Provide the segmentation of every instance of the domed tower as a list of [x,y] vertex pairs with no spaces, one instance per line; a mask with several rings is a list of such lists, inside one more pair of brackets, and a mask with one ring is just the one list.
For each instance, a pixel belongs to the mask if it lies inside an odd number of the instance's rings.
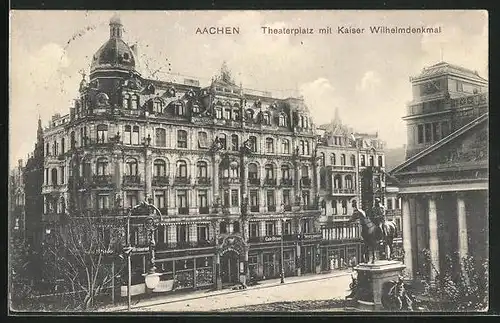
[[[122,40],[123,32],[123,26],[119,17],[116,15],[109,20],[109,40],[101,46],[93,56],[90,68],[90,79],[88,84],[91,106],[96,100],[95,104],[105,105],[109,100],[109,104],[117,104],[121,101],[119,92],[120,87],[126,82],[130,80],[137,80],[140,76],[136,69],[136,56],[133,50]],[[93,99],[97,95],[101,95],[97,100]]]

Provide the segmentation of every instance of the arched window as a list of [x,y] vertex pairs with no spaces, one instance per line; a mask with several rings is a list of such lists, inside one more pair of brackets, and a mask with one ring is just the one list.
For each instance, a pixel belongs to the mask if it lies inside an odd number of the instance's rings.
[[338,214],[337,209],[337,200],[332,200],[331,204],[332,208],[332,213],[333,215],[337,215]]
[[177,176],[181,178],[186,178],[187,176],[187,165],[186,161],[181,160],[177,162]]
[[301,155],[305,155],[305,143],[302,139],[300,142],[300,145]]
[[216,107],[215,110],[216,118],[218,119],[222,119],[222,108],[220,107]]
[[132,144],[134,145],[138,145],[139,143],[139,126],[133,126],[132,131]]
[[125,94],[123,95],[122,108],[125,109],[130,109],[131,107],[130,96],[129,94]]
[[265,112],[264,112],[262,116],[263,118],[263,124],[268,125],[272,124],[271,123],[270,117],[269,113]]
[[238,151],[239,149],[239,144],[238,135],[234,134],[232,135],[231,136],[231,150],[234,151]]
[[274,140],[271,138],[266,138],[266,153],[274,153]]
[[334,176],[334,188],[340,189],[341,187],[342,189],[342,180],[341,176],[337,174],[337,175]]
[[305,141],[306,155],[309,155],[310,153],[310,146],[308,141]]
[[175,114],[179,116],[184,116],[186,113],[184,105],[180,102],[175,102],[177,103],[174,103],[175,110]]
[[177,147],[180,148],[187,148],[187,132],[184,130],[178,130],[177,133]]
[[252,163],[248,165],[248,178],[250,179],[254,179],[258,178],[258,170],[257,165]]
[[226,107],[224,110],[224,119],[228,120],[232,119],[231,118],[232,109],[230,107]]
[[341,154],[341,165],[346,165],[346,159],[345,154]]
[[249,121],[253,121],[254,117],[254,111],[251,109],[247,109],[246,112],[246,119]]
[[254,136],[250,136],[249,139],[250,147],[252,152],[257,152],[257,138]]
[[241,118],[240,117],[239,109],[233,109],[232,114],[232,119],[236,121],[237,121]]
[[331,165],[336,165],[336,156],[333,152],[330,157],[330,161]]
[[61,141],[61,153],[64,154],[65,152],[65,138],[62,138]]
[[70,146],[72,149],[76,147],[76,138],[75,133],[73,130],[70,135]]
[[99,158],[97,161],[97,175],[108,175],[108,160],[105,158]]
[[350,158],[351,162],[351,166],[355,166],[356,164],[356,158],[354,154],[352,154]]
[[378,156],[378,165],[379,167],[383,167],[384,166],[383,163],[383,158],[382,156]]
[[374,166],[374,156],[372,155],[370,155],[369,160],[369,164],[370,166]]
[[198,178],[207,178],[208,176],[208,167],[206,162],[204,161],[198,161],[197,164],[197,174]]
[[160,159],[156,159],[154,162],[154,176],[166,176],[166,163],[165,161]]
[[290,145],[289,140],[285,139],[283,139],[282,142],[282,153],[285,154],[289,154],[290,152]]
[[125,175],[130,176],[137,176],[137,172],[138,168],[137,160],[133,159],[128,159],[126,162],[126,164]]
[[134,110],[137,109],[138,109],[139,105],[139,97],[136,95],[132,95],[131,99],[131,103],[130,108]]
[[226,150],[227,148],[227,142],[226,135],[223,133],[222,132],[219,136],[219,141],[221,145],[221,149]]
[[282,112],[279,116],[279,126],[284,127],[286,126],[286,117]]
[[201,148],[209,148],[208,137],[207,133],[203,131],[199,131],[201,132],[198,132],[198,147]]
[[99,143],[103,143],[107,142],[108,128],[108,126],[104,124],[99,124],[101,125],[97,125],[97,142]]
[[266,179],[274,179],[274,166],[271,164],[266,164],[265,167],[265,173]]
[[154,101],[154,112],[157,113],[161,113],[162,111],[162,104],[161,100],[158,99]]
[[54,168],[51,171],[51,179],[52,185],[58,185],[58,177],[57,170],[58,169]]
[[353,180],[351,175],[346,175],[345,178],[345,187],[349,189],[353,189]]
[[322,151],[320,154],[320,166],[324,167],[326,165],[325,156],[325,155]]
[[289,165],[282,165],[281,167],[281,171],[282,179],[290,179],[290,169]]
[[360,157],[360,166],[365,166],[365,157],[366,156],[362,155]]
[[161,147],[166,147],[166,130],[162,128],[156,128],[155,132],[156,146]]
[[130,125],[125,125],[124,130],[124,135],[123,142],[126,144],[131,144],[131,137],[132,129]]

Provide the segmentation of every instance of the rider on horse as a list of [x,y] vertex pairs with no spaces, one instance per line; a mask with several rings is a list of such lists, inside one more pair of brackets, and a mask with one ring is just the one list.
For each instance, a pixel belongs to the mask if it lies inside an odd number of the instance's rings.
[[380,201],[382,201],[378,198],[376,198],[374,207],[372,209],[372,219],[375,224],[378,225],[381,231],[383,236],[386,236],[385,228],[384,224],[385,220],[385,207],[382,205],[380,205]]

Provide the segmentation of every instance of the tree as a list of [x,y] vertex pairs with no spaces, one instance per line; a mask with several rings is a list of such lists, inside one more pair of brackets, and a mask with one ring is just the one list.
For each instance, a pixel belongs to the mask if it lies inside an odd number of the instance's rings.
[[60,226],[52,236],[45,251],[44,257],[49,265],[47,267],[49,274],[58,273],[61,279],[56,279],[57,292],[67,293],[71,297],[65,297],[65,301],[62,305],[63,309],[87,310],[97,305],[96,299],[110,288],[111,284],[124,267],[123,263],[119,262],[117,268],[113,268],[124,234],[123,226],[117,225],[116,221],[110,222],[103,218],[81,217],[75,217],[65,221],[66,223]]

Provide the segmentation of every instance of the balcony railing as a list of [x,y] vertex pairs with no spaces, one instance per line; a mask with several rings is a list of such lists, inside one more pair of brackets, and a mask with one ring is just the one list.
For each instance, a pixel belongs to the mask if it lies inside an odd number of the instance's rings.
[[152,185],[155,186],[168,186],[169,184],[169,177],[167,176],[154,176],[153,178]]
[[248,183],[251,185],[260,185],[260,178],[248,178]]
[[128,185],[136,185],[141,183],[141,180],[140,175],[124,175],[123,178],[123,184]]
[[209,207],[199,207],[199,214],[209,214],[210,212]]
[[267,186],[276,186],[277,180],[272,178],[265,178],[264,181],[264,185]]
[[189,213],[189,208],[187,207],[179,207],[178,210],[178,214],[181,215],[188,215]]
[[250,207],[250,211],[253,212],[259,212],[259,206],[257,205],[253,205],[251,206]]
[[213,240],[203,240],[201,241],[184,241],[165,243],[161,243],[161,242],[157,244],[157,249],[161,250],[164,249],[182,249],[195,248],[199,248],[215,246],[215,241]]
[[224,177],[226,178],[221,178],[221,181],[223,185],[234,184],[238,184],[240,181],[240,179],[236,177]]
[[302,177],[301,180],[301,186],[304,187],[311,187],[311,179],[308,177]]
[[355,193],[355,189],[351,188],[332,188],[332,194],[343,194],[354,195]]
[[267,208],[269,212],[276,212],[276,205],[269,205]]
[[290,178],[282,178],[280,181],[280,185],[283,186],[293,186],[293,180]]
[[174,182],[174,184],[179,185],[186,185],[190,184],[191,180],[191,177],[184,177],[176,176]]
[[111,184],[112,180],[112,176],[110,175],[93,175],[93,182],[95,185],[102,186],[106,186]]
[[333,171],[348,171],[350,172],[355,171],[355,166],[353,165],[329,165],[328,167]]
[[197,180],[197,184],[200,185],[210,185],[211,183],[211,178],[207,177],[198,177]]
[[347,222],[343,221],[344,222],[335,222],[329,223],[328,227],[322,229],[323,240],[357,240],[361,238],[361,233],[360,226],[356,223]]

